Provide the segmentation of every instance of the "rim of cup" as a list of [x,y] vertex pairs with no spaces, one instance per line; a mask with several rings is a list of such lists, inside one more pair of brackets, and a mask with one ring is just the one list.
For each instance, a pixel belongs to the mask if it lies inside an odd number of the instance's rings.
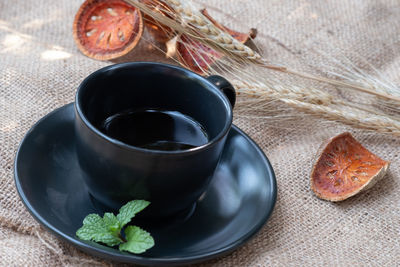
[[[200,151],[213,146],[226,136],[232,124],[233,118],[231,104],[227,98],[215,85],[205,78],[189,70],[176,66],[168,64],[156,62],[129,62],[125,63],[120,63],[107,66],[99,69],[89,75],[79,84],[75,97],[75,102],[74,104],[76,112],[86,127],[87,127],[99,137],[120,148],[150,154],[178,155],[196,153]],[[192,148],[183,150],[165,151],[167,150],[156,150],[138,147],[125,143],[109,136],[100,131],[100,130],[91,123],[82,110],[80,101],[82,92],[84,89],[86,84],[97,76],[106,71],[114,70],[131,66],[134,65],[155,65],[177,70],[185,73],[185,75],[191,75],[196,77],[196,79],[200,79],[204,83],[209,85],[208,90],[213,87],[212,92],[221,99],[227,111],[228,120],[226,120],[223,128],[213,139],[209,140],[206,144]]]

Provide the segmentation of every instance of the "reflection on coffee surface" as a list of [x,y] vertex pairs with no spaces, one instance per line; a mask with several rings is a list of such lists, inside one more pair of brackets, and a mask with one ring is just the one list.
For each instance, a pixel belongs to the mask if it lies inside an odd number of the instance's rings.
[[208,141],[208,136],[203,126],[192,118],[177,111],[172,111],[149,109],[144,110],[130,110],[114,114],[106,118],[100,125],[100,130],[107,135],[118,140],[130,145],[148,149],[169,151],[190,149],[195,147],[205,145]]

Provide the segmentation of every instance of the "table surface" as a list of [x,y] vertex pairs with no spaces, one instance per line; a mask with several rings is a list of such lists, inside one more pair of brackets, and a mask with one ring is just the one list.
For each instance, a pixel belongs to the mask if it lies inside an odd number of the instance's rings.
[[[283,120],[278,124],[266,118],[246,117],[239,108],[235,113],[235,123],[258,143],[271,161],[276,173],[278,185],[278,197],[274,212],[269,221],[253,239],[231,254],[222,258],[205,262],[203,266],[255,266],[278,265],[282,266],[303,265],[348,266],[353,265],[390,266],[397,265],[400,252],[399,234],[400,230],[399,138],[357,130],[338,123],[330,123],[301,115],[295,120]],[[118,264],[84,254],[50,234],[33,219],[20,201],[14,186],[12,167],[15,153],[23,136],[36,121],[51,111],[73,101],[77,86],[90,73],[104,66],[117,62],[140,60],[170,62],[164,56],[153,49],[143,40],[135,50],[123,59],[102,62],[86,57],[79,52],[72,38],[72,25],[74,16],[82,1],[78,0],[17,0],[0,2],[0,236],[0,262],[6,266],[13,265],[57,266],[62,265],[111,265]],[[196,0],[196,4],[207,7],[210,13],[225,24],[239,30],[245,31],[251,27],[257,28],[259,33],[255,43],[269,60],[316,73],[324,73],[328,63],[321,54],[340,59],[347,58],[366,73],[373,73],[374,68],[396,84],[400,85],[400,2],[396,0],[357,0],[351,1],[285,0],[257,1],[243,0],[239,1],[219,0],[202,1]],[[322,141],[343,131],[351,131],[357,139],[373,152],[391,162],[389,173],[373,188],[367,192],[340,203],[331,203],[317,199],[309,188],[309,177],[314,155]]]

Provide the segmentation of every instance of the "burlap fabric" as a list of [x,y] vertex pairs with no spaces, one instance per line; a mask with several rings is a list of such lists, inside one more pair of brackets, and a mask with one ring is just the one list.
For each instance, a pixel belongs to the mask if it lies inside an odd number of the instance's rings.
[[[263,266],[272,265],[285,266],[304,265],[347,266],[357,265],[380,266],[394,266],[399,264],[400,246],[400,182],[399,152],[400,139],[356,130],[337,124],[326,126],[317,120],[306,123],[299,123],[281,127],[270,127],[268,120],[245,119],[237,114],[235,123],[252,137],[263,149],[271,161],[276,171],[279,191],[275,211],[266,226],[248,243],[230,255],[204,263],[204,266]],[[76,88],[85,76],[97,69],[111,63],[92,60],[79,53],[72,39],[72,24],[74,15],[82,0],[14,0],[0,2],[0,249],[0,265],[5,266],[111,265],[116,264],[86,255],[48,233],[31,217],[20,200],[15,189],[12,170],[14,155],[23,136],[36,121],[52,110],[73,101]],[[311,1],[301,0],[239,1],[213,0],[202,3],[225,20],[227,24],[243,30],[249,27],[258,27],[259,33],[257,43],[271,59],[300,67],[299,57],[310,63],[318,59],[311,56],[307,59],[310,50],[318,48],[328,50],[339,44],[342,50],[356,52],[365,58],[396,83],[400,85],[400,2],[396,0]],[[350,130],[367,147],[392,163],[388,175],[371,190],[341,203],[335,204],[317,199],[309,189],[309,175],[313,155],[323,140],[345,130]],[[165,60],[143,43],[139,50],[131,55],[131,60]]]

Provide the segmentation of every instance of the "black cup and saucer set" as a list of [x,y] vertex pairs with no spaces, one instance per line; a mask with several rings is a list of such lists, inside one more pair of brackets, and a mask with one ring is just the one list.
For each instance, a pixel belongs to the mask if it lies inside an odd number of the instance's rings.
[[[23,203],[37,221],[57,236],[89,254],[114,261],[144,265],[174,265],[191,264],[226,255],[245,243],[261,229],[271,215],[276,201],[277,191],[276,179],[270,162],[255,142],[237,127],[232,124],[232,108],[235,102],[234,88],[223,78],[218,76],[203,77],[179,67],[158,63],[132,62],[108,66],[89,75],[78,88],[75,102],[57,109],[38,121],[28,132],[22,141],[17,152],[14,165],[15,184]],[[135,199],[144,199],[152,202],[148,208],[133,219],[133,223],[150,232],[156,244],[143,254],[132,254],[98,243],[80,240],[76,235],[85,216],[91,213],[102,214],[116,210],[128,201]],[[171,138],[177,141],[193,138],[194,142],[198,141],[203,130],[207,140],[202,143],[176,150],[176,144],[160,147],[159,139]],[[123,130],[131,140],[118,138],[118,131],[124,123],[126,113],[135,116],[133,124],[140,126]],[[195,120],[189,123],[164,110],[177,112]],[[158,142],[156,147],[141,146],[143,142],[154,144],[153,140]],[[168,116],[168,121],[161,119],[162,125],[156,120]],[[197,125],[201,125],[201,131],[196,131]]]

